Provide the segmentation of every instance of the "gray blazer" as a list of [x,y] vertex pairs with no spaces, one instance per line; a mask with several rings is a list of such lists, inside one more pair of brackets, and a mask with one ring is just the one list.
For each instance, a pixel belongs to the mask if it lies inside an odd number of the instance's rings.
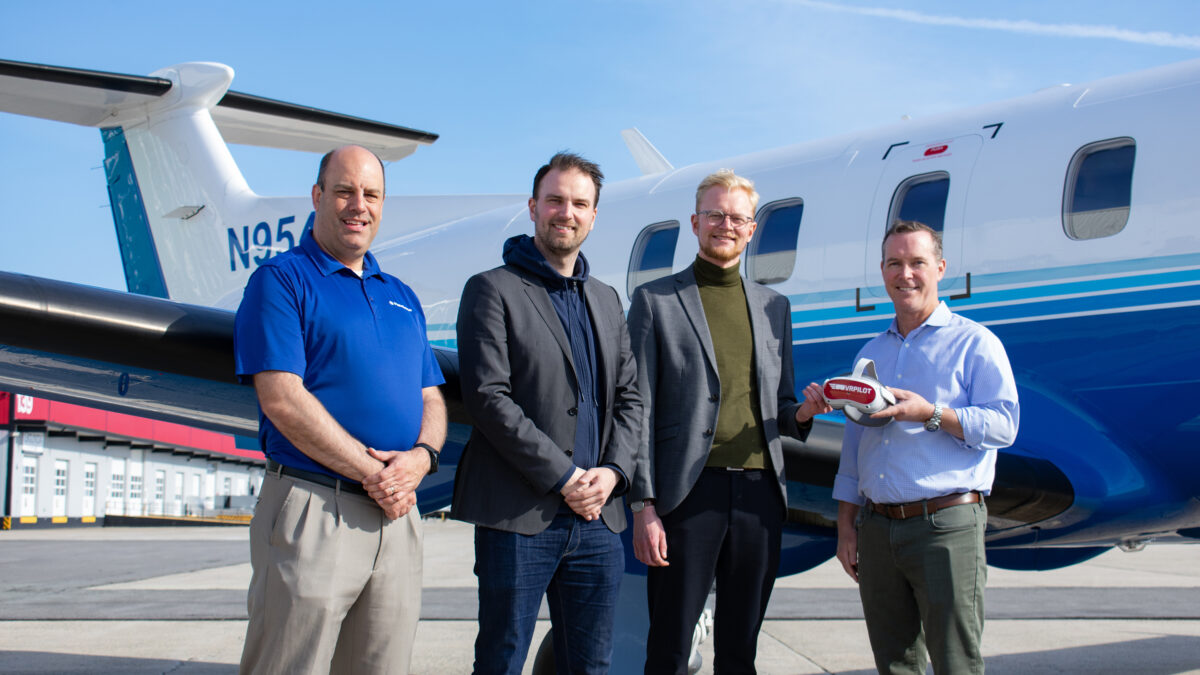
[[[502,530],[527,534],[538,534],[549,525],[564,500],[554,487],[574,464],[572,458],[576,427],[577,384],[569,341],[542,281],[524,270],[507,265],[475,275],[466,283],[460,305],[457,324],[460,371],[464,405],[474,425],[456,472],[452,509],[453,518]],[[616,465],[629,479],[633,478],[642,400],[636,385],[636,370],[621,302],[614,289],[590,277],[583,287],[596,341],[600,375],[600,465]],[[602,520],[616,533],[626,527],[624,505],[618,494],[628,488],[621,483],[602,510]]]
[[[678,273],[643,285],[635,291],[629,316],[629,328],[638,364],[639,385],[645,401],[637,472],[628,498],[635,501],[654,497],[657,514],[668,514],[683,501],[697,481],[709,455],[718,418],[721,391],[714,348],[692,266]],[[786,510],[786,484],[780,433],[804,440],[811,425],[800,428],[794,419],[798,404],[794,391],[790,302],[785,297],[757,283],[743,280],[755,349],[754,358],[763,431]]]

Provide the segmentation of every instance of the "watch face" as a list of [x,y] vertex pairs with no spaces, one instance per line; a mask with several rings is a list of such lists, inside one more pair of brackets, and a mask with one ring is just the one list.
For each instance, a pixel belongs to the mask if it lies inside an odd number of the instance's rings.
[[935,404],[934,412],[933,416],[924,422],[924,427],[927,431],[934,432],[938,431],[940,428],[942,417],[942,413],[943,407],[939,404]]

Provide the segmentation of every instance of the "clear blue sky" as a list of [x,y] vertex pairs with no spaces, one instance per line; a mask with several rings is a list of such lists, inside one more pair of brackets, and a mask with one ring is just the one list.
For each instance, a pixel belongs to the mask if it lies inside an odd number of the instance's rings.
[[[0,5],[0,58],[141,75],[187,60],[219,61],[235,68],[234,90],[436,132],[441,140],[387,169],[391,194],[526,193],[533,171],[556,150],[569,148],[598,161],[612,181],[639,174],[618,134],[635,125],[677,166],[808,140],[1021,95],[1062,82],[1075,83],[1200,57],[1200,1],[1180,0],[1125,2],[1018,0],[986,4],[945,1],[685,0],[533,0],[454,2],[147,2],[96,3],[45,0]],[[115,288],[124,287],[104,182],[99,131],[0,113],[0,269]],[[314,177],[315,155],[231,146],[252,188],[264,195],[305,195]]]

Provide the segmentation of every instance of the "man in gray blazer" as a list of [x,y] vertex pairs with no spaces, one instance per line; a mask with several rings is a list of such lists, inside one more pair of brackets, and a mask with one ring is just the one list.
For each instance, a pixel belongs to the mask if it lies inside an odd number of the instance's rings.
[[714,671],[718,673],[754,673],[757,639],[779,562],[782,525],[786,516],[786,483],[780,433],[804,440],[810,430],[812,416],[830,410],[815,382],[806,387],[802,404],[794,395],[790,304],[784,296],[739,276],[740,256],[754,233],[758,195],[750,181],[725,168],[705,178],[698,187],[692,225],[701,249],[692,267],[636,289],[628,320],[645,404],[637,473],[629,496],[635,516],[634,543],[636,556],[650,567],[647,580],[650,617],[645,673],[687,673],[693,631],[715,577],[717,586]]
[[479,580],[479,632],[475,646],[474,673],[521,673],[543,595],[548,595],[558,673],[607,673],[611,659],[615,604],[624,567],[624,550],[617,533],[627,526],[622,499],[634,470],[642,403],[636,384],[636,368],[620,301],[614,289],[590,277],[587,260],[578,251],[593,226],[602,177],[598,166],[576,155],[559,153],[536,174],[529,207],[536,234],[512,237],[504,245],[505,265],[473,276],[464,287],[457,327],[463,401],[475,425],[456,472],[452,516],[475,524],[476,573]]

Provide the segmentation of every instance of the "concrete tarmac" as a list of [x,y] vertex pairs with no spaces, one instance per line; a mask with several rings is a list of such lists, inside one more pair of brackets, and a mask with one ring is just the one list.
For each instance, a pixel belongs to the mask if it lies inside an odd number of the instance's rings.
[[[245,592],[250,576],[246,527],[183,527],[175,528],[89,528],[0,531],[0,673],[235,674],[245,631]],[[1112,551],[1088,562],[1057,571],[1028,573],[990,569],[984,649],[989,674],[1146,673],[1157,675],[1200,672],[1200,546],[1154,544],[1138,554]],[[816,569],[778,581],[759,643],[758,671],[764,675],[863,674],[874,672],[856,588],[834,560]],[[422,675],[471,672],[476,608],[471,527],[458,522],[425,520],[426,559],[422,615],[412,673]],[[712,639],[702,647],[706,665],[701,673],[711,673]],[[534,646],[549,627],[544,611]]]

